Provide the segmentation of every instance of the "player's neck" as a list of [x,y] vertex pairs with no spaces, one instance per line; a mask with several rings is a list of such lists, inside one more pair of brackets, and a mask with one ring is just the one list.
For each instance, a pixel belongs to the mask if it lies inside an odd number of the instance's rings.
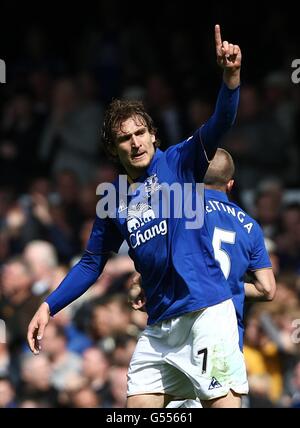
[[205,189],[212,190],[220,191],[221,192],[226,193],[226,187],[222,186],[218,186],[214,185],[205,184]]
[[129,174],[127,171],[127,179],[130,185],[131,185],[139,181],[138,179],[141,177],[143,177],[147,169],[146,168],[143,170],[139,170],[139,173]]

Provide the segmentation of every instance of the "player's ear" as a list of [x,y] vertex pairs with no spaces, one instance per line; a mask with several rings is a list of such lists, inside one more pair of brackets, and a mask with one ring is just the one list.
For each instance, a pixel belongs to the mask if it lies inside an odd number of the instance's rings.
[[231,192],[232,189],[234,185],[234,179],[230,179],[232,180],[229,180],[226,186],[226,190],[227,192]]
[[151,134],[151,142],[154,144],[156,140],[156,138],[155,134]]

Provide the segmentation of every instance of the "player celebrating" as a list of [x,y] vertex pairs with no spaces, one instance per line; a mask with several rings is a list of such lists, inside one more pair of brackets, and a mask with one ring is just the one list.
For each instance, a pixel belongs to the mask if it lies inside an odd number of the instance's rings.
[[135,193],[130,191],[128,209],[122,200],[119,183],[114,183],[120,202],[106,218],[97,217],[85,252],[79,263],[73,267],[61,284],[43,303],[33,318],[28,328],[28,343],[33,353],[38,353],[44,329],[48,322],[49,318],[82,294],[93,284],[101,273],[111,251],[117,252],[124,238],[130,247],[129,253],[141,275],[147,301],[148,325],[133,354],[128,373],[128,407],[163,407],[175,396],[185,398],[199,398],[206,407],[240,407],[240,394],[248,393],[248,387],[244,360],[239,348],[236,318],[230,288],[213,256],[213,249],[205,228],[187,228],[187,218],[174,215],[166,216],[155,214],[149,201],[152,192],[159,190],[162,183],[169,185],[192,183],[192,198],[196,197],[195,183],[202,180],[221,138],[233,124],[237,110],[239,96],[241,53],[239,46],[221,40],[220,26],[215,26],[215,37],[217,62],[223,69],[223,80],[213,116],[188,139],[162,152],[156,147],[156,131],[151,118],[145,111],[141,103],[114,100],[106,112],[103,131],[103,140],[109,153],[118,159],[126,172],[128,183],[139,183]]
[[[229,200],[227,194],[231,192],[234,182],[233,178],[235,169],[233,160],[230,154],[223,149],[218,148],[214,157],[211,162],[204,178],[205,188],[205,226],[212,243],[215,258],[219,263],[222,271],[230,286],[237,317],[239,333],[239,341],[241,352],[243,348],[244,325],[243,321],[244,303],[245,297],[266,300],[273,300],[276,288],[276,284],[270,260],[264,242],[262,230],[256,221],[235,204]],[[136,274],[133,278],[129,294],[134,309],[140,309],[146,304],[140,282],[140,275]],[[249,270],[255,274],[255,283],[244,283],[244,274]],[[176,407],[185,407],[198,406],[197,402],[177,403]]]
[[[205,225],[211,240],[215,258],[219,263],[221,269],[230,286],[237,317],[239,332],[239,341],[241,352],[243,348],[244,325],[243,320],[244,304],[245,298],[269,301],[273,299],[276,291],[276,283],[270,259],[265,246],[263,233],[257,222],[253,219],[238,206],[229,200],[227,195],[231,192],[234,185],[234,173],[235,169],[232,157],[226,150],[218,148],[214,157],[211,162],[204,178],[205,188]],[[129,294],[133,309],[142,309],[145,304],[145,297],[141,285],[141,276],[137,273],[133,276]],[[244,282],[244,276],[247,271],[254,272],[255,282],[251,283]]]

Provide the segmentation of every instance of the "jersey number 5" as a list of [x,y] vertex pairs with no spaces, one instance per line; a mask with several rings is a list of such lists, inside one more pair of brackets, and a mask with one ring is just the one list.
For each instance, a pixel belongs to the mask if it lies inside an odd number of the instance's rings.
[[215,226],[213,236],[212,243],[214,251],[214,255],[215,259],[219,262],[221,269],[226,279],[227,279],[230,273],[231,265],[230,255],[223,249],[221,247],[222,243],[234,244],[236,237],[236,232],[233,231],[221,229]]

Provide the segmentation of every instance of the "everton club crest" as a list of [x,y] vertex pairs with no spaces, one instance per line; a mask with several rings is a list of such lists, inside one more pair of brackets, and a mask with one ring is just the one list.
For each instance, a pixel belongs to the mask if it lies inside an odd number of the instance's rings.
[[161,186],[158,182],[158,178],[156,174],[154,174],[146,179],[144,183],[145,188],[145,192],[148,198],[150,196],[155,192],[158,191],[161,187]]

